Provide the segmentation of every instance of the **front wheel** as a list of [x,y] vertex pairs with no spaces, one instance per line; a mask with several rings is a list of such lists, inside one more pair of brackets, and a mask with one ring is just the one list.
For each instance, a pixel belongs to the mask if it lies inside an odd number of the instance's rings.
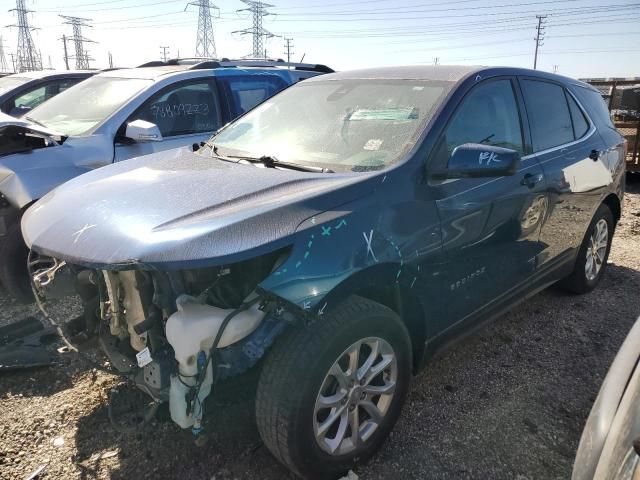
[[354,465],[371,457],[389,434],[398,417],[409,386],[411,374],[411,343],[405,326],[393,311],[375,302],[359,297],[352,297],[329,314],[320,318],[311,326],[298,328],[291,332],[276,345],[266,361],[259,381],[256,400],[256,414],[259,431],[265,444],[277,459],[299,476],[306,478],[333,478],[343,474]]
[[610,208],[603,204],[597,210],[588,229],[578,253],[573,273],[568,277],[560,281],[559,285],[564,289],[574,293],[587,293],[595,288],[604,274],[611,246],[615,225],[614,219]]

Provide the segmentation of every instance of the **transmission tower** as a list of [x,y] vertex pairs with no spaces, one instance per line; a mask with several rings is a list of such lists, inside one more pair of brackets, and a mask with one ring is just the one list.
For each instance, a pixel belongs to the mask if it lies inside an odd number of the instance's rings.
[[202,58],[216,58],[216,51],[211,13],[211,9],[217,9],[218,7],[210,3],[210,0],[199,0],[196,2],[191,2],[186,5],[185,10],[191,5],[198,6],[199,8],[198,30],[197,32],[196,49],[195,56]]
[[60,17],[66,20],[63,24],[68,24],[72,26],[73,32],[73,37],[66,37],[65,44],[67,40],[72,40],[74,43],[75,56],[68,58],[75,58],[76,69],[83,70],[90,68],[89,63],[90,58],[88,53],[84,47],[84,43],[97,43],[82,36],[82,27],[92,27],[88,22],[92,19],[70,16],[60,15]]
[[533,70],[537,69],[538,49],[543,45],[545,26],[545,19],[548,17],[545,15],[537,15],[538,23],[536,30],[537,30],[536,37],[534,38],[535,44],[534,63]]
[[16,25],[9,25],[12,27],[18,27],[17,70],[18,72],[42,70],[42,65],[41,58],[35,46],[31,33],[32,28],[29,25],[27,15],[30,11],[25,8],[25,0],[16,0],[16,8],[11,10],[16,12],[18,21]]
[[253,49],[252,56],[255,58],[265,58],[266,54],[264,48],[264,40],[275,36],[274,34],[268,31],[263,28],[263,17],[271,14],[267,10],[267,8],[275,6],[261,1],[251,0],[240,0],[249,6],[248,8],[237,11],[248,11],[252,13],[253,20],[253,24],[252,28],[241,30],[232,33],[251,34],[253,39]]
[[3,40],[2,36],[0,36],[0,72],[8,72],[10,71],[8,65],[4,51],[4,47]]

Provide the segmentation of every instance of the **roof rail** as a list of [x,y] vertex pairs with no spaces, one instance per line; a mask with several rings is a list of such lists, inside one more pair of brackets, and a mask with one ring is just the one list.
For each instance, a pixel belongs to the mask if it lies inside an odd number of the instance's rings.
[[151,61],[138,66],[138,68],[169,66],[184,65],[193,70],[202,69],[229,68],[238,67],[259,67],[266,68],[289,67],[299,71],[310,71],[322,73],[332,73],[335,71],[326,65],[318,64],[312,64],[291,62],[287,62],[281,59],[241,59],[237,60],[225,58],[220,59],[193,57],[170,59],[166,61]]
[[196,65],[200,63],[211,61],[217,61],[213,58],[203,57],[182,57],[180,58],[169,59],[166,61],[156,60],[144,63],[135,68],[158,67],[165,66],[188,65]]
[[223,58],[223,59],[212,63],[218,64],[218,67],[211,67],[207,66],[199,67],[200,64],[196,65],[192,68],[246,67],[292,67],[296,70],[305,71],[313,71],[323,73],[332,73],[335,71],[326,65],[318,64],[312,64],[291,62],[287,62],[281,59],[276,60],[268,59],[244,59],[236,60]]
[[167,65],[165,62],[161,61],[149,61],[151,62],[147,62],[136,67],[137,68],[157,67],[161,66],[165,66]]

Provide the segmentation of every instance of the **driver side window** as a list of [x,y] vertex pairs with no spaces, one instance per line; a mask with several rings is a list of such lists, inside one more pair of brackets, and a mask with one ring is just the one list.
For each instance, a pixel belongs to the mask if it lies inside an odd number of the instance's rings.
[[512,149],[524,155],[522,128],[517,104],[511,81],[506,79],[487,82],[475,88],[466,96],[458,107],[437,145],[436,160],[439,165],[445,165],[455,148],[460,145],[467,143],[483,144]]
[[133,120],[138,119],[144,120],[157,125],[164,138],[173,136],[213,132],[221,127],[221,119],[217,93],[210,81],[200,79],[196,81],[183,82],[161,91],[153,96],[143,104],[134,116]]

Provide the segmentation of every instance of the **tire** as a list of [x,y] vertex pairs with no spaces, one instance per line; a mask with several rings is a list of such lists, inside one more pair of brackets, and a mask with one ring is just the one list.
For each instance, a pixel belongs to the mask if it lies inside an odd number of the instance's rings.
[[[392,429],[400,413],[411,380],[411,343],[407,330],[398,316],[388,308],[377,303],[360,297],[353,296],[311,325],[294,329],[284,336],[273,348],[266,360],[258,384],[256,399],[256,418],[259,431],[265,445],[278,460],[297,475],[304,478],[335,478],[344,474],[355,465],[370,458],[381,445]],[[352,384],[347,378],[349,372],[346,350],[361,341],[359,366],[371,359],[372,346],[377,343],[382,356],[374,356],[373,367],[379,366],[391,358],[396,358],[367,387],[388,390],[395,377],[395,389],[392,394],[368,396],[366,382]],[[330,453],[329,439],[339,437],[338,426],[354,418],[356,414],[360,416],[361,445],[354,445],[351,427],[345,426],[344,440],[334,452]],[[316,434],[331,414],[338,411],[343,412],[326,432],[326,437],[316,440]],[[334,392],[335,408],[317,408],[321,392],[326,400]],[[329,371],[341,357],[340,369],[347,375],[341,376],[346,388]],[[376,427],[368,411],[373,411],[367,401],[377,405],[382,416]]]
[[27,267],[28,249],[24,242],[21,231],[19,220],[10,225],[0,247],[0,279],[7,292],[15,299],[21,303],[26,304],[33,303],[34,299],[32,291]]
[[[559,282],[559,286],[563,289],[572,293],[581,294],[587,293],[593,290],[599,283],[606,269],[607,262],[611,247],[612,240],[615,229],[615,223],[613,215],[608,205],[602,204],[596,212],[589,226],[577,255],[573,272],[567,277]],[[598,225],[602,226],[606,223],[607,233],[606,244],[599,250],[603,253],[598,256],[599,267],[596,273],[592,270],[590,275],[587,271],[587,262],[590,261],[592,244],[592,240],[597,233]]]

